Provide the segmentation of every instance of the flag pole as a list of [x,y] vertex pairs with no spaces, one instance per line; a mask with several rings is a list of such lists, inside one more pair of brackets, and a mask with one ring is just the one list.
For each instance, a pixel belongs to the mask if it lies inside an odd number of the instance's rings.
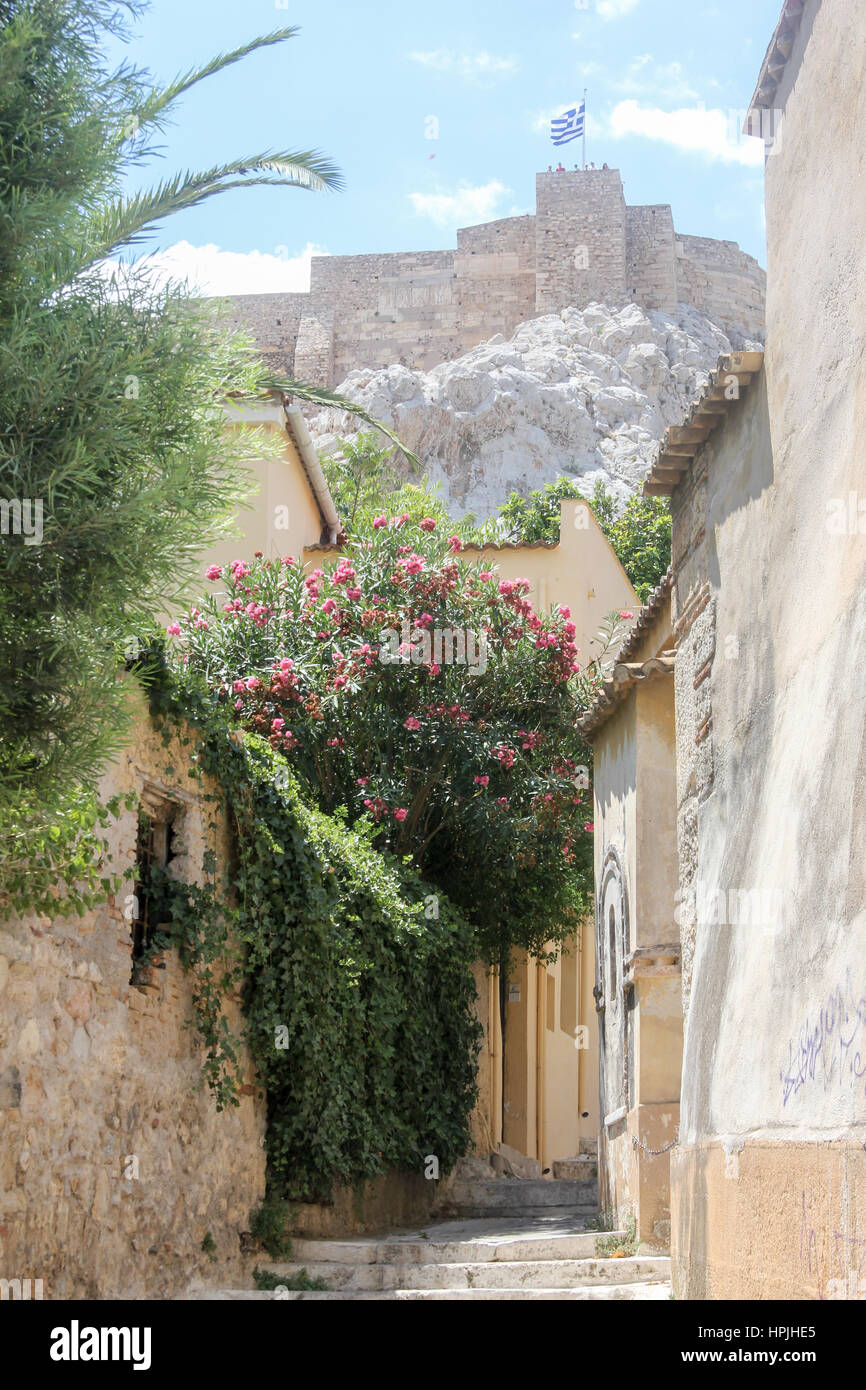
[[583,170],[586,171],[586,101],[587,89],[584,89],[584,110],[583,133]]

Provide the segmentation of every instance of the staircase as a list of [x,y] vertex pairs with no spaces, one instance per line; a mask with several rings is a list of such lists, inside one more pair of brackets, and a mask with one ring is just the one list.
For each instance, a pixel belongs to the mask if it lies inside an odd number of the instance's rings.
[[345,1240],[294,1238],[290,1262],[258,1262],[275,1282],[297,1280],[304,1270],[308,1280],[325,1280],[327,1292],[281,1288],[270,1290],[205,1290],[187,1294],[187,1298],[240,1299],[446,1301],[479,1300],[666,1300],[669,1296],[670,1259],[665,1255],[597,1255],[596,1241],[625,1233],[600,1233],[587,1228],[597,1209],[595,1177],[551,1179],[469,1178],[455,1180],[441,1202],[444,1219],[419,1230],[350,1238]]

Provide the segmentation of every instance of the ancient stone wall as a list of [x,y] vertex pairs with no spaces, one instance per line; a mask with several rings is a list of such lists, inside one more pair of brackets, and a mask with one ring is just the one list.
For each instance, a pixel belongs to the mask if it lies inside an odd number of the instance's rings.
[[[138,970],[132,983],[132,929],[126,913],[131,882],[117,896],[77,919],[32,918],[4,922],[0,931],[0,1279],[42,1279],[44,1298],[168,1297],[194,1283],[228,1285],[249,1280],[248,1262],[239,1241],[265,1191],[264,1102],[248,1065],[239,1106],[218,1113],[212,1095],[202,1083],[203,1050],[190,1026],[192,985],[174,952],[165,952],[162,965]],[[201,882],[204,849],[211,843],[224,855],[224,830],[212,835],[205,788],[185,773],[190,752],[175,742],[166,749],[142,709],[131,746],[119,756],[104,783],[105,796],[135,790],[149,807],[171,808],[174,815],[172,872],[185,881]],[[135,862],[138,821],[135,809],[122,812],[109,837],[117,869]],[[228,1005],[233,1028],[239,1023],[237,1005]]]
[[695,304],[708,314],[724,323],[738,323],[762,340],[763,331],[766,276],[754,260],[740,250],[735,242],[677,235],[677,301]]
[[540,314],[556,312],[569,305],[582,306],[594,299],[615,307],[626,303],[626,210],[621,179],[618,170],[594,170],[536,175],[536,311]]
[[336,385],[353,369],[376,369],[396,363],[425,370],[455,358],[498,333],[510,336],[518,324],[539,315],[600,301],[614,308],[633,301],[648,309],[672,310],[678,302],[688,302],[727,326],[743,327],[755,339],[763,336],[764,272],[733,243],[676,235],[669,205],[627,208],[619,171],[602,169],[536,175],[536,214],[506,218],[457,231],[457,250],[312,258],[310,293],[238,296],[229,301],[233,318],[248,325],[267,359],[276,369],[322,385]]
[[671,208],[667,205],[626,207],[626,288],[628,300],[639,303],[646,309],[673,310],[680,299],[677,290],[675,234]]

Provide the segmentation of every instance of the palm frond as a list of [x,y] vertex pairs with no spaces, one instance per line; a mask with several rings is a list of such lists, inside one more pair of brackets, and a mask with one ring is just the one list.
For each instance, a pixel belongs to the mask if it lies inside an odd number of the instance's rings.
[[299,33],[297,25],[275,31],[267,35],[261,36],[233,50],[218,55],[199,68],[193,68],[178,77],[164,88],[152,90],[143,105],[135,111],[135,130],[123,135],[126,140],[152,124],[161,129],[167,111],[178,98],[200,82],[241,60],[256,50],[283,42]]
[[420,460],[400,439],[395,432],[356,403],[327,388],[310,385],[291,378],[283,378],[263,375],[258,383],[262,399],[277,392],[285,396],[293,396],[300,400],[324,409],[334,409],[346,412],[365,422],[385,435],[416,471],[422,472]]
[[120,248],[141,242],[160,221],[175,213],[197,205],[215,195],[235,188],[262,185],[297,187],[315,191],[339,187],[342,181],[338,169],[330,159],[316,150],[257,154],[197,173],[187,171],[134,196],[113,200],[86,223],[81,269],[101,261]]

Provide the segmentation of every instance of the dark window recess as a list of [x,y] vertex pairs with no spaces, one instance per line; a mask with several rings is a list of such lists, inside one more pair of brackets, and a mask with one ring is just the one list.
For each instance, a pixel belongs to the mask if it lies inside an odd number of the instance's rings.
[[173,823],[171,817],[155,817],[142,810],[139,814],[136,854],[135,895],[136,912],[132,924],[132,963],[131,984],[141,983],[141,969],[146,953],[152,945],[160,922],[159,897],[154,885],[154,870],[165,869],[173,857]]

